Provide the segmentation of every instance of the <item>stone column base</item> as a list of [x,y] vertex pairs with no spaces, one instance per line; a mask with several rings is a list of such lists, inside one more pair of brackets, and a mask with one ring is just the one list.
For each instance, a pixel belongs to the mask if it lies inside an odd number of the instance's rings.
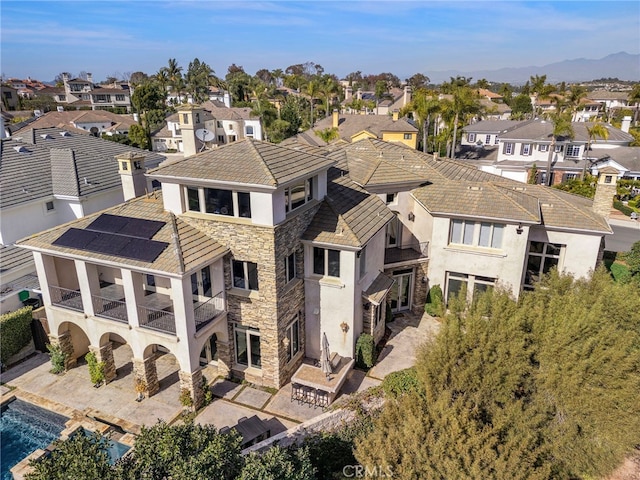
[[116,370],[112,347],[112,343],[108,342],[107,344],[98,347],[92,346],[88,347],[96,356],[98,362],[105,362],[105,369],[104,373],[105,377],[105,383],[108,383],[113,380],[116,376]]
[[52,345],[59,345],[62,351],[65,355],[65,370],[69,370],[77,366],[77,359],[74,351],[73,344],[70,332],[67,331],[56,337],[52,335],[49,336],[50,342]]
[[138,379],[146,384],[146,395],[150,397],[157,393],[160,389],[155,360],[155,356],[151,356],[143,360],[133,358],[133,366],[134,382],[138,381]]
[[180,390],[187,390],[190,392],[193,402],[193,406],[196,410],[204,405],[204,392],[202,382],[202,370],[198,370],[191,373],[183,371],[179,371],[180,386]]
[[218,367],[218,375],[229,379],[231,372],[231,354],[229,346],[229,342],[221,341],[219,340],[216,342],[218,357],[217,363]]

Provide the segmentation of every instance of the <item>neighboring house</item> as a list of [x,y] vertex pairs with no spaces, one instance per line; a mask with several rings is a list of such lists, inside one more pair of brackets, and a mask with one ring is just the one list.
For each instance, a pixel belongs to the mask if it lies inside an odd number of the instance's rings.
[[[131,347],[134,377],[145,381],[151,395],[160,389],[154,362],[159,349],[176,356],[181,387],[191,391],[197,407],[202,404],[202,365],[217,369],[217,375],[234,375],[256,384],[277,388],[289,381],[305,358],[319,359],[322,337],[326,334],[331,350],[353,364],[356,341],[361,333],[371,334],[378,342],[384,335],[387,306],[394,312],[422,312],[429,287],[442,285],[446,300],[466,288],[467,296],[500,285],[517,296],[553,267],[581,278],[587,276],[599,260],[604,236],[612,232],[606,220],[615,188],[616,175],[608,172],[598,185],[595,201],[536,185],[526,185],[481,171],[466,163],[432,157],[401,144],[367,138],[355,143],[342,142],[328,151],[294,144],[294,148],[246,139],[167,163],[148,173],[148,177],[160,182],[163,190],[140,196],[142,171],[132,169],[143,157],[119,157],[123,183],[133,200],[19,241],[20,246],[33,251],[52,340],[68,354],[69,367],[90,349],[107,365],[108,379],[116,375],[112,346],[126,343]],[[192,129],[199,109],[185,110],[183,126]]]
[[[8,247],[19,239],[32,234],[76,219],[123,202],[122,186],[115,157],[134,150],[146,156],[148,164],[156,167],[165,157],[128,146],[57,128],[24,130],[21,135],[3,139],[1,143],[0,182],[0,212],[2,219],[0,223],[0,245]],[[2,305],[3,310],[16,308],[15,303],[19,290],[13,289],[5,292],[14,296],[12,302]],[[7,289],[6,282],[13,280],[3,275],[0,289]]]
[[63,74],[63,87],[48,87],[38,91],[36,95],[47,95],[52,97],[57,103],[66,104],[77,109],[82,109],[101,110],[118,108],[126,111],[127,113],[131,111],[131,96],[132,92],[128,85],[116,85],[116,88],[107,88],[94,84],[92,78],[92,74],[87,74],[87,79],[76,78],[71,80],[67,74]]
[[631,106],[629,102],[629,91],[619,91],[595,90],[587,93],[587,99],[598,103],[604,107],[603,110],[606,111],[613,109],[627,108]]
[[48,112],[42,115],[22,129],[14,131],[13,134],[19,136],[24,129],[56,127],[66,129],[71,132],[86,134],[90,134],[94,136],[99,136],[104,133],[108,135],[119,134],[127,135],[131,125],[137,123],[134,119],[132,115],[116,114],[105,110],[83,111],[71,110],[73,111],[62,111]]
[[[535,163],[538,174],[537,183],[545,183],[549,150],[552,138],[553,124],[548,121],[538,119],[511,123],[484,121],[469,125],[463,128],[462,146],[470,146],[475,142],[486,140],[491,135],[490,141],[498,142],[496,159],[491,165],[481,165],[482,170],[494,173],[526,183],[529,178],[529,173]],[[556,143],[552,161],[553,174],[552,183],[556,184],[580,176],[589,165],[590,154],[585,153],[589,139],[587,129],[594,124],[590,122],[572,122],[574,138],[560,137]],[[597,137],[592,140],[592,149],[595,144],[600,148],[611,149],[627,146],[633,141],[633,137],[628,133],[604,123],[609,133],[609,137],[606,141]],[[462,153],[461,158],[468,158],[473,162],[473,157]]]
[[319,147],[328,145],[316,132],[337,129],[339,138],[333,142],[351,143],[366,138],[372,138],[385,141],[402,143],[412,148],[416,149],[418,129],[405,119],[399,119],[396,111],[393,116],[371,115],[358,115],[340,114],[334,110],[332,116],[319,120],[313,128],[285,140],[282,145],[306,144]]
[[603,146],[599,144],[597,148],[593,148],[589,156],[593,159],[590,167],[590,171],[593,175],[597,176],[602,169],[606,167],[612,167],[616,169],[619,178],[640,180],[640,147],[620,147],[613,149],[599,148]]
[[6,110],[13,111],[17,110],[18,106],[18,89],[5,85],[0,85],[0,93],[2,100],[2,110]]
[[[189,135],[194,137],[190,140],[198,145],[196,152],[234,142],[244,138],[264,139],[264,131],[260,117],[255,116],[251,113],[251,109],[246,107],[227,107],[217,101],[208,101],[200,105],[188,104],[178,107],[178,112],[167,117],[165,126],[151,134],[153,150],[160,152],[171,150],[184,153],[185,132],[180,125],[184,122],[185,115],[192,111],[198,113],[192,117],[198,122],[188,130]],[[207,141],[202,141],[203,137]]]
[[[374,91],[365,91],[358,89],[354,96],[352,86],[345,86],[345,98],[341,103],[341,107],[342,113],[349,114],[373,114],[386,116],[400,110],[411,102],[412,94],[411,86],[406,85],[402,88],[392,88],[378,101]],[[354,99],[370,102],[375,106],[372,108],[365,107],[364,110],[353,110],[350,105]]]

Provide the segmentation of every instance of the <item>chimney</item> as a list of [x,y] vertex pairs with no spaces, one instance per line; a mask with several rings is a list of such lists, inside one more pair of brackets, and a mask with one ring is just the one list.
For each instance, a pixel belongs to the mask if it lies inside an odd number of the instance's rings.
[[231,108],[231,97],[228,91],[225,91],[223,97],[223,101],[224,105],[228,108]]
[[353,90],[351,86],[347,86],[345,90],[345,100],[348,100],[352,98],[353,94]]
[[357,100],[362,100],[362,89],[360,88],[359,87],[356,93],[356,96]]
[[92,84],[93,84],[92,73],[87,73],[87,81]]
[[412,94],[412,90],[410,85],[405,85],[404,87],[403,106],[403,107],[410,103],[411,101]]
[[147,194],[147,180],[145,176],[145,157],[139,153],[131,152],[126,152],[115,157],[118,162],[119,173],[121,178],[122,187],[125,201]]
[[64,84],[68,83],[69,77],[67,73],[63,73],[62,75],[63,81]]
[[337,109],[333,109],[332,116],[332,128],[338,128],[339,124],[339,113]]
[[199,127],[202,118],[204,120],[204,110],[199,106],[191,104],[181,105],[178,111],[180,126],[182,133],[182,140],[184,157],[189,157],[198,153],[198,145],[201,145],[200,141],[195,137],[195,132]]
[[619,171],[611,166],[606,166],[599,170],[595,194],[593,202],[593,210],[597,213],[608,219],[611,211],[613,200],[616,193]]
[[392,117],[393,121],[398,121],[399,115],[399,111],[398,109],[394,109],[392,113]]
[[631,116],[624,116],[622,121],[621,130],[626,133],[629,133],[629,131],[631,124]]

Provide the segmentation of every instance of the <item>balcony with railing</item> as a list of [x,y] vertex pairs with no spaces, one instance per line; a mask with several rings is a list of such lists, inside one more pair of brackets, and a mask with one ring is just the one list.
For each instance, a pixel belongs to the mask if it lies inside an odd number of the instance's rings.
[[427,260],[428,256],[428,250],[429,242],[414,242],[397,247],[386,248],[385,253],[384,264],[387,265],[412,262]]
[[226,300],[223,292],[220,292],[205,302],[194,302],[194,317],[197,332],[213,321],[220,315],[226,311]]
[[81,312],[84,311],[81,294],[79,290],[69,289],[57,286],[50,285],[49,290],[52,304],[58,306]]

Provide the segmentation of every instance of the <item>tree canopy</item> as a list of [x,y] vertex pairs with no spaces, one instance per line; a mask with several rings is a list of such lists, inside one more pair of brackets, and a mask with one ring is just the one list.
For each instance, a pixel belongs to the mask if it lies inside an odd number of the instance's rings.
[[390,468],[398,478],[564,479],[602,476],[613,470],[640,441],[640,289],[638,285],[614,283],[606,271],[601,268],[589,279],[578,280],[553,272],[532,292],[525,292],[517,302],[504,291],[487,292],[463,310],[464,302],[455,302],[436,339],[421,350],[416,366],[420,391],[388,401],[371,434],[361,437],[356,444],[356,457],[364,466]]

